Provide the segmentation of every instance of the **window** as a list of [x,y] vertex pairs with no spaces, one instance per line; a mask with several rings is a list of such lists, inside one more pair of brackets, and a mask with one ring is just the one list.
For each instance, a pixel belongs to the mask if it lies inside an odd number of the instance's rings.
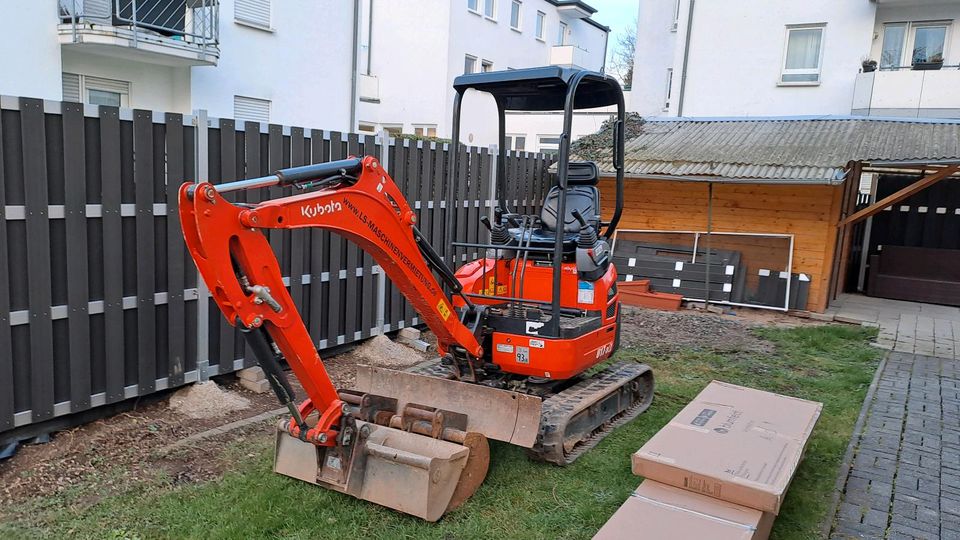
[[557,155],[559,151],[560,136],[556,135],[538,135],[538,152],[551,155]]
[[895,68],[901,65],[903,54],[904,44],[907,32],[907,23],[895,23],[884,25],[882,50],[880,60],[880,68]]
[[414,125],[414,134],[418,136],[436,137],[436,125]]
[[812,26],[787,27],[787,42],[780,82],[784,84],[818,84],[820,80],[820,71],[822,55],[822,44],[824,28],[822,25]]
[[63,100],[67,101],[117,107],[129,107],[130,82],[63,72],[62,79]]
[[882,47],[880,61],[880,68],[896,69],[905,66],[921,64],[942,64],[946,51],[949,22],[925,22],[921,23],[907,22],[895,22],[884,25]]
[[671,67],[666,69],[666,80],[665,97],[663,111],[669,110],[670,106],[672,88],[673,68]]
[[564,46],[567,29],[567,24],[562,21],[559,24],[557,39],[556,44],[558,46]]
[[521,134],[505,134],[505,145],[508,150],[521,151],[525,151],[525,142],[526,136]]
[[545,13],[539,10],[536,15],[535,32],[537,39],[543,41],[544,39],[544,31]]
[[362,132],[376,133],[376,125],[371,122],[360,121],[358,125],[358,130]]
[[466,55],[465,58],[464,70],[464,74],[468,74],[476,72],[477,58],[470,55]]
[[484,0],[484,13],[485,17],[495,20],[496,10],[496,0]]
[[482,72],[489,72],[493,71],[493,62],[488,60],[483,60],[481,64],[481,68]]
[[382,129],[387,132],[388,136],[392,137],[396,137],[402,134],[403,130],[403,124],[391,124],[389,125],[382,125]]
[[241,96],[234,96],[234,118],[238,121],[269,122],[270,118],[271,100]]
[[234,20],[239,23],[253,26],[264,29],[271,29],[271,0],[235,0],[234,13]]
[[479,0],[467,0],[467,6],[469,11],[479,14]]
[[521,10],[522,4],[520,0],[513,0],[511,6],[511,14],[510,25],[512,29],[520,31],[521,27]]
[[916,26],[914,30],[914,39],[912,51],[912,64],[931,63],[943,63],[947,31],[947,25],[931,25]]

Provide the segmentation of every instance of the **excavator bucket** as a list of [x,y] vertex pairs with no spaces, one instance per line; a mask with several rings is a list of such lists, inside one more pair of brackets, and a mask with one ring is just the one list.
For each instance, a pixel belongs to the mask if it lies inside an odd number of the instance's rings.
[[430,521],[437,521],[446,511],[456,507],[471,496],[485,478],[489,461],[489,453],[485,437],[475,433],[465,433],[460,443],[449,441],[376,424],[356,421],[357,439],[346,456],[293,437],[279,424],[276,436],[275,472],[337,491]]
[[397,398],[399,409],[410,403],[418,403],[467,415],[466,431],[480,433],[489,438],[528,448],[534,447],[539,430],[541,415],[541,398],[531,395],[413,373],[360,365],[358,369],[355,386],[361,392]]

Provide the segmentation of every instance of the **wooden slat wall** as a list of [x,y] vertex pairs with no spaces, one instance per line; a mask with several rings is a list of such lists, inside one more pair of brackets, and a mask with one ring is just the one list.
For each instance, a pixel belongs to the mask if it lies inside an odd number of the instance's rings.
[[[181,114],[97,107],[22,98],[0,111],[0,442],[18,427],[113,403],[254,365],[255,361],[238,331],[226,322],[211,299],[201,299],[208,304],[207,336],[199,336],[198,275],[182,240],[177,203],[180,183],[202,174],[215,184],[265,175],[279,168],[341,159],[351,155],[383,155],[375,137],[214,118],[206,127],[206,148],[197,149],[198,128]],[[291,294],[318,348],[324,349],[377,334],[378,294],[383,275],[376,275],[373,258],[335,234],[317,230],[266,232],[290,286]],[[453,252],[442,240],[449,216],[460,240],[486,241],[486,230],[477,221],[495,205],[490,187],[493,158],[486,149],[461,147],[455,206],[444,208],[450,149],[441,143],[391,140],[389,169],[420,216],[420,228],[442,256]],[[548,157],[523,154],[508,158],[512,198],[521,201],[522,209],[536,210],[541,203]],[[419,323],[417,313],[388,282],[384,326],[388,331]],[[272,188],[226,195],[229,200],[249,203],[294,193],[292,188]],[[209,169],[196,171],[196,152],[204,152]],[[459,252],[473,258],[478,250],[472,248]]]
[[[796,237],[792,271],[806,273],[811,279],[808,310],[821,312],[826,308],[831,264],[836,242],[836,224],[838,219],[840,186],[816,186],[740,184],[715,184],[713,190],[713,231],[718,232],[738,232],[792,234]],[[707,226],[707,183],[627,179],[625,187],[625,202],[619,229],[688,230],[705,231]],[[615,201],[615,180],[605,177],[600,183],[601,201],[605,220],[613,214]]]

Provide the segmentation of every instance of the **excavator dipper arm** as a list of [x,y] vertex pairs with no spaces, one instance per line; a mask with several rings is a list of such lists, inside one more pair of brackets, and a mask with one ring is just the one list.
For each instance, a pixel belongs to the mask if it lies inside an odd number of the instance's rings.
[[[474,332],[461,322],[431,270],[416,240],[416,216],[399,189],[376,159],[369,157],[283,170],[267,177],[224,184],[184,184],[180,191],[180,217],[187,245],[212,296],[228,321],[248,333],[248,340],[260,359],[267,355],[265,369],[281,401],[292,402],[292,392],[284,385],[275,360],[282,355],[302,384],[309,399],[292,412],[295,422],[289,426],[292,436],[323,446],[333,446],[344,405],[284,284],[280,268],[262,229],[288,229],[314,227],[328,230],[352,241],[372,256],[437,337],[440,354],[457,345],[476,358],[483,354]],[[320,189],[251,205],[233,204],[223,197],[227,192],[293,183],[302,188]],[[313,409],[321,413],[317,426],[309,430],[303,420]]]

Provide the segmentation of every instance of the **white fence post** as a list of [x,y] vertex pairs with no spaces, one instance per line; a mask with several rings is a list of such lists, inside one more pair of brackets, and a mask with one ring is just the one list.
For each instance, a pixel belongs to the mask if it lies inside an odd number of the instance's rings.
[[[205,381],[209,379],[209,302],[210,295],[202,276],[197,277],[197,373],[199,381]],[[209,161],[208,114],[205,109],[194,110],[195,142],[195,167],[194,176],[196,184],[209,181]]]

